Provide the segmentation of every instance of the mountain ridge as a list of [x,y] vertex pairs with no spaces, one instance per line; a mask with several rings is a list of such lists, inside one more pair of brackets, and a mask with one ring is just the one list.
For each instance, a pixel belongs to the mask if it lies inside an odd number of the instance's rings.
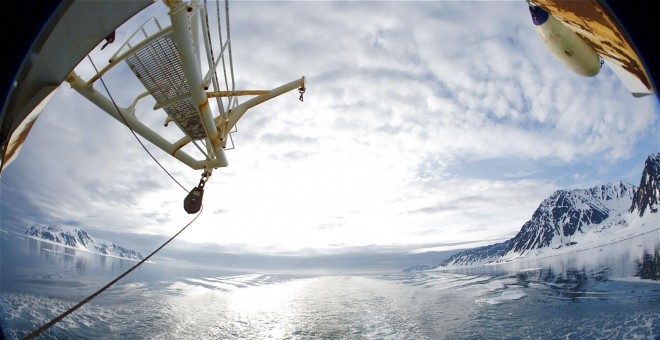
[[109,241],[100,239],[93,237],[86,231],[79,228],[62,225],[44,225],[34,224],[26,231],[26,235],[33,238],[46,241],[68,247],[82,250],[102,255],[122,258],[132,260],[142,260],[143,258],[139,252],[119,246]]
[[640,182],[639,188],[636,193],[631,206],[629,212],[634,213],[636,209],[639,216],[643,216],[647,208],[652,213],[658,212],[658,208],[660,197],[660,152],[649,156],[645,162],[645,165]]
[[[599,236],[606,244],[608,235],[612,238],[614,234],[632,225],[640,235],[651,231],[654,226],[660,230],[658,209],[660,198],[660,153],[649,155],[646,161],[639,187],[618,181],[585,189],[558,190],[541,202],[529,221],[525,223],[514,237],[501,243],[470,249],[456,253],[433,268],[454,268],[487,264],[518,259],[559,250],[568,247],[577,250],[584,244],[595,245]],[[416,270],[412,267],[404,270]]]

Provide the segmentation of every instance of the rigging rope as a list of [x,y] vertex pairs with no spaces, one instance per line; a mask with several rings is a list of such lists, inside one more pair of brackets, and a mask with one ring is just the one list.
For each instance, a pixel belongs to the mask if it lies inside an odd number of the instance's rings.
[[[229,61],[230,72],[231,82],[231,88],[230,88],[228,79],[227,70],[224,53],[220,56],[222,61],[225,85],[227,91],[231,91],[235,90],[235,81],[233,67],[233,63],[231,49],[231,41],[229,19],[229,9],[228,0],[225,0],[225,20],[227,35],[227,45]],[[222,36],[222,30],[220,10],[220,0],[216,4],[216,11],[218,30],[220,44],[223,45]],[[237,99],[234,97],[228,97],[227,101],[228,109],[229,111],[232,107],[232,99]]]
[[[222,30],[220,11],[220,1],[216,2],[216,14],[218,30],[220,45],[223,46]],[[227,75],[225,62],[224,53],[221,53],[219,56],[222,60],[224,76],[225,84],[227,91],[229,91],[229,86],[227,80]],[[229,48],[229,42],[227,42]],[[228,37],[229,41],[230,37]]]
[[[204,206],[202,204],[199,211],[195,217],[178,232],[146,257],[122,274],[100,289],[77,304],[42,326],[24,338],[25,339],[32,339],[39,335],[81,307],[96,297],[133,271],[149,259],[173,240],[186,229],[200,216]],[[149,155],[173,181],[181,187],[184,191],[188,192],[189,191],[175,179],[149,151],[130,126],[112,96],[102,78],[99,78],[106,92],[114,105],[116,110],[122,118],[124,123],[129,129],[140,144]],[[87,56],[98,75],[98,69],[89,55]]]
[[[189,192],[184,186],[171,175],[169,171],[164,168],[164,167],[153,155],[146,147],[129,124],[122,113],[108,89],[102,77],[98,77],[113,104],[115,108],[121,117],[123,121],[125,126],[127,126],[135,138],[146,152],[167,175],[186,192]],[[99,72],[95,64],[89,55],[87,57],[92,65],[97,75]]]
[[231,46],[230,31],[229,10],[229,0],[225,0],[226,25],[228,44],[228,48],[229,62],[231,75],[232,85],[232,90],[236,89],[235,88],[235,79],[233,65],[232,50]]
[[202,208],[196,216],[178,232],[168,240],[142,260],[122,274],[100,289],[77,304],[42,326],[24,338],[25,339],[32,339],[39,335],[72,313],[76,310],[96,297],[116,283],[148,260],[155,254],[177,237],[180,234],[198,218],[203,210],[203,205]]
[[[209,42],[209,46],[211,54],[211,59],[212,65],[208,66],[213,68],[213,73],[212,82],[215,90],[219,91],[220,89],[218,81],[217,71],[215,67],[215,55],[214,55],[212,39],[208,17],[208,13],[207,0],[204,0],[204,11],[207,30],[207,35]],[[220,111],[223,115],[225,111],[223,104],[222,99],[217,99],[220,109]],[[220,44],[221,48],[220,51],[222,54],[222,37],[220,33]]]

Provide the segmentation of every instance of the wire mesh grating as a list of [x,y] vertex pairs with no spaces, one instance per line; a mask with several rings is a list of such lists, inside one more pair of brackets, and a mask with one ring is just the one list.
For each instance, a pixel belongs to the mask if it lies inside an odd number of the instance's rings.
[[168,105],[164,108],[166,112],[188,136],[194,140],[203,139],[206,135],[201,119],[199,108],[190,100],[191,92],[184,73],[183,68],[175,42],[168,35],[153,41],[137,51],[126,59],[127,64],[158,103],[166,102],[176,98],[183,99]]

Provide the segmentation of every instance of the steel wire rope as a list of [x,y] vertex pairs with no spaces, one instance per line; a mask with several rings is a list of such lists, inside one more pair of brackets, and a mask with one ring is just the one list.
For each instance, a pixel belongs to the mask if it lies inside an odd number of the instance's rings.
[[[225,61],[224,53],[220,56],[223,64],[223,70],[226,90],[231,91],[235,90],[235,83],[233,71],[233,66],[231,54],[231,37],[229,27],[229,13],[228,0],[225,0],[225,21],[227,33],[227,45],[229,60],[231,80],[232,86],[230,90],[227,73],[227,67]],[[216,2],[216,7],[219,39],[222,46],[222,30],[220,10],[220,1]],[[231,102],[233,97],[228,97],[227,100],[228,110],[232,109]]]
[[[233,66],[233,61],[231,43],[230,23],[229,12],[229,0],[225,0],[225,20],[227,36],[227,45],[229,62],[231,81],[231,91],[235,90],[235,78]],[[220,37],[220,41],[222,45],[222,33],[220,22],[221,22],[220,15],[220,4],[219,0],[216,4],[218,21],[218,32]],[[234,107],[238,106],[238,99],[236,95],[232,97],[228,97],[228,111]],[[224,56],[224,53],[222,56],[223,64],[223,68],[225,80],[226,87],[229,92],[228,80]],[[233,138],[232,138],[230,130],[229,137],[232,143],[232,148],[234,148]],[[237,124],[234,124],[234,131],[232,132],[237,132]]]
[[[218,0],[216,3],[216,13],[218,30],[220,45],[223,46],[222,31],[221,19],[220,12],[220,3]],[[221,58],[223,66],[225,85],[226,90],[229,91],[229,87],[227,79],[227,75],[225,62],[224,53],[222,53],[218,56]],[[229,39],[230,41],[230,37],[228,35],[227,40],[227,48],[229,48],[230,44]],[[228,106],[229,104],[229,99],[228,101]]]
[[[215,58],[213,48],[212,38],[208,18],[208,11],[207,0],[204,0],[204,11],[207,30],[207,35],[209,42],[209,48],[211,53],[211,57],[212,65],[209,66],[213,68],[213,75],[212,80],[214,87],[216,91],[220,91],[220,87],[218,81],[217,71],[215,67]],[[220,107],[221,111],[224,112],[224,107],[221,99],[219,99]],[[222,37],[220,34],[219,38],[221,49],[222,54]]]
[[[154,255],[168,244],[191,225],[201,214],[203,210],[203,204],[197,215],[180,230],[164,243],[146,257],[122,274],[80,302],[50,321],[28,335],[23,339],[33,339],[90,301],[112,286],[148,260]],[[130,126],[124,117],[102,78],[98,78],[100,79],[105,90],[125,124],[130,130],[136,139],[144,149],[159,166],[167,173],[169,177],[177,183],[184,191],[188,192],[162,165],[149,151]],[[97,73],[99,72],[90,56],[88,54],[88,58]]]
[[178,236],[200,216],[203,210],[203,204],[200,210],[194,218],[173,236],[146,257],[122,274],[100,289],[77,304],[42,326],[24,338],[25,339],[33,339],[72,313],[76,310],[96,297],[133,271],[149,259]]
[[[181,183],[174,178],[171,174],[155,157],[147,148],[137,135],[128,122],[119,108],[107,87],[102,77],[98,77],[118,113],[122,119],[125,126],[127,126],[135,138],[145,151],[168,176],[186,192],[188,191]],[[87,57],[92,65],[96,73],[98,74],[98,70],[95,64],[89,55]]]
[[[225,0],[225,21],[227,33],[226,41],[228,52],[231,81],[232,87],[229,86],[229,78],[227,72],[226,60],[222,49],[218,57],[222,61],[224,78],[225,88],[228,91],[235,91],[235,82],[231,49],[231,41],[229,19],[229,7],[228,0]],[[216,1],[216,12],[218,35],[220,46],[223,46],[223,39],[221,18],[220,9],[220,1]],[[234,106],[238,106],[238,100],[236,96],[229,96],[227,99],[227,114]],[[214,69],[215,82],[214,85],[219,89],[217,73]],[[231,135],[232,130],[227,132],[232,144],[232,148],[228,150],[234,149],[233,143],[233,139]],[[237,124],[235,124],[233,128],[237,129]],[[232,107],[232,102],[234,103]],[[221,104],[222,100],[220,100]],[[206,0],[205,1],[206,6]]]
[[225,0],[226,25],[228,44],[228,48],[229,62],[231,75],[232,85],[232,89],[236,88],[235,87],[235,79],[233,67],[233,63],[230,33],[229,8],[229,4],[228,0]]
[[[235,90],[235,78],[233,66],[233,59],[232,55],[230,26],[229,15],[229,0],[225,0],[226,27],[228,44],[228,49],[229,63],[231,77],[232,87],[232,91]],[[236,99],[236,97],[232,98]],[[231,101],[231,97],[229,100]]]

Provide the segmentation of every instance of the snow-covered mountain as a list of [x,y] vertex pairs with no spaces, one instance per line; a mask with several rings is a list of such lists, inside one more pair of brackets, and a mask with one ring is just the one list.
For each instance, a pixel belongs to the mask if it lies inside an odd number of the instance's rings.
[[95,238],[91,236],[84,230],[73,227],[61,225],[32,225],[26,232],[27,236],[44,240],[64,246],[83,250],[103,255],[117,257],[134,260],[142,260],[143,258],[141,254],[133,250],[127,249],[105,240]]
[[616,182],[583,190],[559,190],[543,201],[533,214],[532,218],[522,226],[521,230],[512,238],[504,242],[459,252],[442,262],[438,267],[448,268],[486,264],[525,258],[548,256],[554,254],[559,254],[616,242],[633,236],[656,232],[660,244],[660,214],[658,210],[660,195],[660,154],[654,154],[647,158],[639,187],[621,182]]
[[646,211],[653,213],[657,213],[660,199],[660,189],[659,185],[660,179],[660,153],[649,156],[646,161],[639,187],[635,195],[630,211],[632,213],[636,212],[639,216],[643,216]]

